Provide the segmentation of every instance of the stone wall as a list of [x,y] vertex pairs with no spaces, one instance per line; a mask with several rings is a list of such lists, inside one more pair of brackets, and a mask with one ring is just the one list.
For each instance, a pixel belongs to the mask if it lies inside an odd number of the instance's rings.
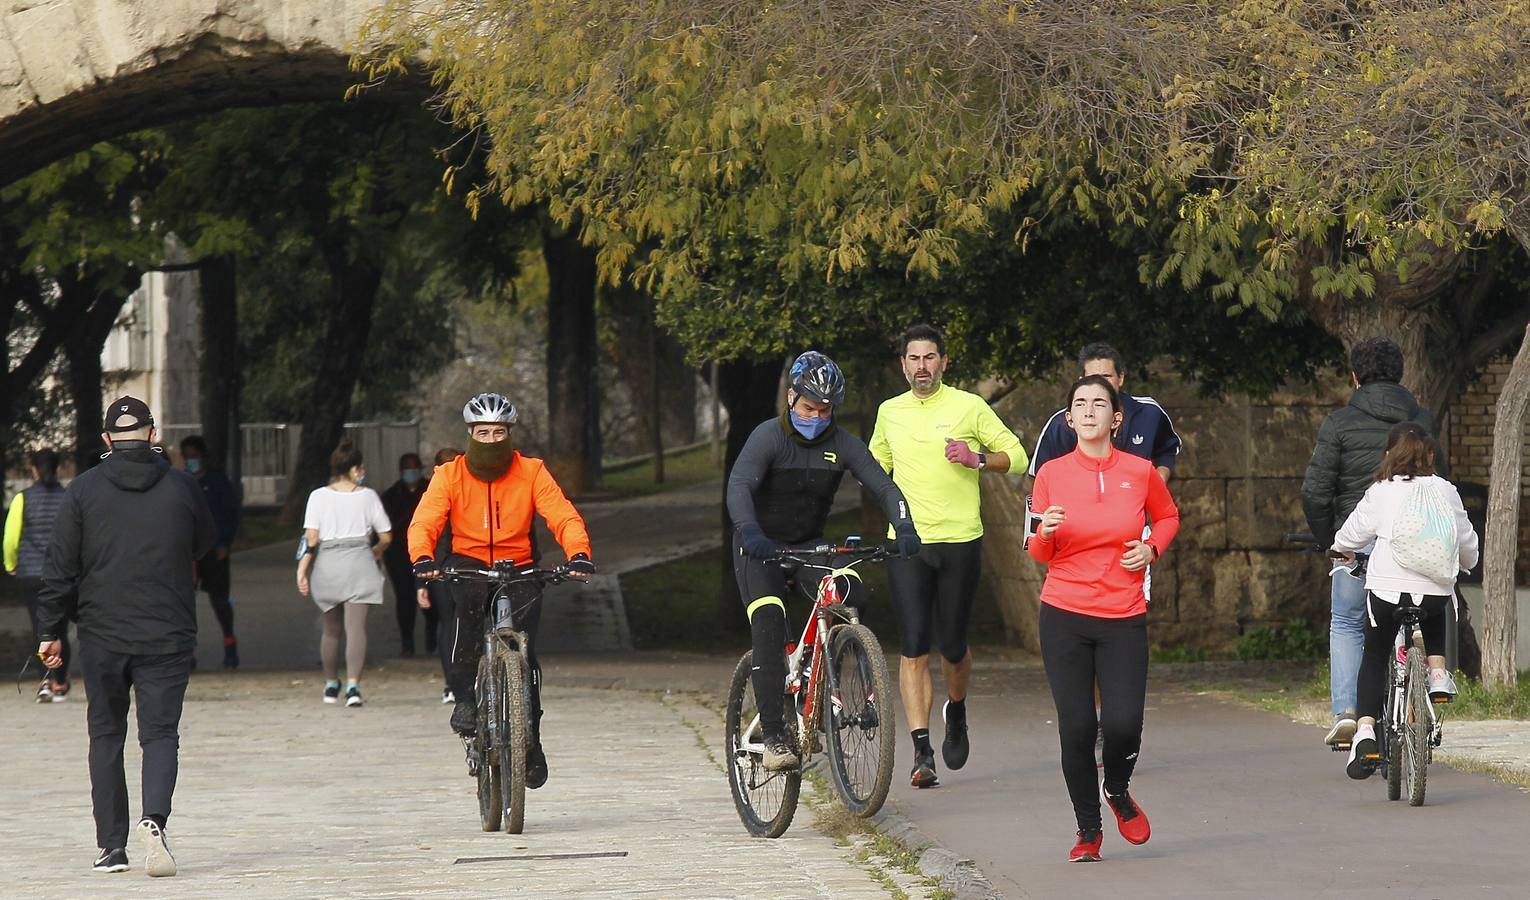
[[[1496,405],[1502,384],[1507,375],[1512,360],[1506,355],[1488,365],[1475,382],[1469,386],[1452,406],[1448,414],[1452,479],[1458,482],[1472,482],[1485,487],[1488,483]],[[1523,453],[1517,582],[1521,584],[1530,583],[1530,424],[1527,424]]]
[[[1326,618],[1328,590],[1327,566],[1320,556],[1284,545],[1284,534],[1306,530],[1298,493],[1319,423],[1349,396],[1348,383],[1334,378],[1313,389],[1283,392],[1267,400],[1252,401],[1244,396],[1212,401],[1197,396],[1193,387],[1166,376],[1148,383],[1127,383],[1130,393],[1152,395],[1167,409],[1185,445],[1170,485],[1182,514],[1182,527],[1173,547],[1153,569],[1150,635],[1155,645],[1182,644],[1224,650],[1251,628],[1303,619],[1320,631]],[[998,597],[1010,641],[1035,649],[1037,599],[1043,570],[1026,556],[1021,546],[1024,494],[1020,477],[984,478],[985,574]],[[1061,403],[1065,382],[1021,386],[994,406],[1031,448],[1040,428]]]

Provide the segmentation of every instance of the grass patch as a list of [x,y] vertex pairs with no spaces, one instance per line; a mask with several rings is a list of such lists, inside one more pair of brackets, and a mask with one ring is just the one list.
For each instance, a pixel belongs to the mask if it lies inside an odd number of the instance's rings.
[[1262,626],[1251,630],[1240,637],[1237,643],[1235,653],[1238,659],[1245,661],[1264,660],[1302,660],[1323,658],[1328,652],[1328,642],[1326,636],[1319,634],[1306,621],[1294,620],[1278,627]]
[[840,803],[822,772],[810,768],[803,772],[804,790],[800,796],[814,815],[814,828],[835,839],[840,846],[857,846],[853,860],[868,871],[893,897],[906,899],[908,895],[886,871],[891,869],[912,877],[930,892],[928,897],[947,898],[954,895],[939,887],[938,880],[924,875],[917,866],[921,848],[915,849],[878,830],[868,822],[850,814]]
[[721,466],[716,464],[710,446],[704,446],[665,457],[664,468],[665,481],[661,483],[654,482],[654,465],[651,459],[619,470],[602,472],[599,490],[620,496],[642,496],[690,486],[722,478]]
[[1525,720],[1530,719],[1530,673],[1522,673],[1514,686],[1501,688],[1488,688],[1480,682],[1457,671],[1456,676],[1458,691],[1457,700],[1443,708],[1442,714],[1448,719],[1506,719]]
[[[742,609],[720,611],[718,600],[724,564],[720,551],[710,550],[620,576],[622,591],[635,648],[639,650],[680,650],[692,652],[741,652],[748,646],[747,625]],[[861,620],[876,634],[886,651],[897,651],[900,633],[892,609],[885,564],[867,564],[858,568],[870,596]],[[984,635],[1002,636],[1004,627],[997,603],[985,582],[980,582],[969,632],[980,642]],[[831,537],[860,533],[859,510],[853,509],[830,516],[825,531]],[[789,633],[795,637],[803,626],[809,598],[795,594],[788,602]]]

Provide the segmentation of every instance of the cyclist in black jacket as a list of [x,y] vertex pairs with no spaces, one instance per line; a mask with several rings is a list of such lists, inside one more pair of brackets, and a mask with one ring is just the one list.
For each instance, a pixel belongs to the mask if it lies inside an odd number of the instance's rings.
[[[836,427],[832,413],[845,399],[845,379],[837,364],[819,352],[807,350],[792,365],[787,409],[778,417],[760,424],[749,436],[728,478],[727,508],[734,525],[733,550],[735,574],[751,626],[754,665],[752,679],[764,736],[766,769],[793,769],[801,764],[796,749],[785,738],[783,716],[786,626],[785,611],[787,571],[767,561],[785,546],[819,543],[844,471],[848,470],[868,489],[877,495],[894,529],[897,553],[905,558],[918,552],[920,543],[904,496],[858,437]],[[855,605],[860,581],[853,571],[846,574],[840,587],[847,603]]]

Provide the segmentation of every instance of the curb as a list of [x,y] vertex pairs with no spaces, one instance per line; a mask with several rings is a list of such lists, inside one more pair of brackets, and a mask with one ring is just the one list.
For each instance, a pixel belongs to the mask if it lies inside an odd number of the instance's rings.
[[938,880],[941,888],[953,893],[957,900],[1005,900],[1005,896],[995,888],[973,859],[958,854],[941,846],[925,834],[911,821],[895,811],[888,805],[868,820],[876,828],[919,854],[917,866],[922,874]]

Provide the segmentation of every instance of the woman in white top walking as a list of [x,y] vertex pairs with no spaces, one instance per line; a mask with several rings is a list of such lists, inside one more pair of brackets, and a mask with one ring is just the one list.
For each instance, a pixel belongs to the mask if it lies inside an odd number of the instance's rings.
[[362,486],[365,476],[362,454],[345,438],[331,456],[332,482],[310,493],[304,519],[305,550],[297,565],[297,588],[302,595],[312,597],[322,614],[321,656],[326,680],[323,696],[324,703],[337,703],[341,692],[338,676],[341,637],[345,636],[347,680],[344,705],[357,708],[363,704],[359,684],[366,654],[366,618],[368,606],[382,604],[384,576],[380,561],[391,539],[391,523],[376,491]]
[[[1423,608],[1425,617],[1420,626],[1428,655],[1430,700],[1449,703],[1457,689],[1444,659],[1446,608],[1454,599],[1455,572],[1443,580],[1440,576],[1445,569],[1470,570],[1479,558],[1478,540],[1454,484],[1435,475],[1436,443],[1420,425],[1407,421],[1394,426],[1389,433],[1386,451],[1373,483],[1335,537],[1333,551],[1351,561],[1358,550],[1376,543],[1366,571],[1367,615],[1364,625],[1365,645],[1357,686],[1358,724],[1346,769],[1351,778],[1367,779],[1374,770],[1377,753],[1375,725],[1382,708],[1386,667],[1399,626],[1398,611],[1402,603]],[[1407,567],[1398,557],[1394,540],[1405,537],[1396,530],[1401,515],[1419,490],[1429,491],[1454,518],[1455,560],[1444,560],[1444,566],[1428,575]],[[1434,536],[1439,547],[1448,551],[1447,530]]]

